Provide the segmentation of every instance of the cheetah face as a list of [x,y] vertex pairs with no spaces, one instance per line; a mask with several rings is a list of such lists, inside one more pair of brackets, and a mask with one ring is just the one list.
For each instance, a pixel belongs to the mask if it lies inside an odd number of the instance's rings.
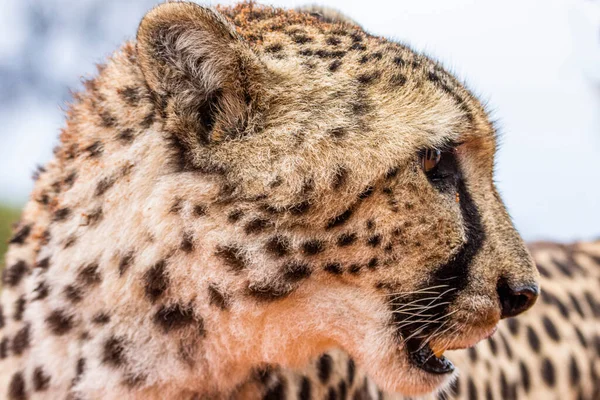
[[[234,15],[238,32],[216,12],[187,3],[168,3],[153,10],[144,19],[138,32],[138,59],[156,108],[161,112],[160,129],[171,145],[156,151],[165,155],[158,193],[170,205],[174,200],[197,201],[204,222],[178,222],[202,249],[203,277],[191,277],[197,288],[209,287],[211,303],[219,304],[220,313],[205,319],[238,348],[248,362],[300,365],[329,347],[341,346],[360,362],[383,388],[409,394],[427,393],[450,381],[454,367],[443,355],[445,349],[465,348],[492,334],[499,319],[514,316],[532,306],[538,294],[537,272],[493,184],[494,130],[479,102],[436,63],[396,43],[367,35],[357,26],[319,22],[310,16],[288,13],[286,24],[277,23],[282,11],[261,11],[257,17]],[[192,258],[185,262],[190,266],[200,261]]]

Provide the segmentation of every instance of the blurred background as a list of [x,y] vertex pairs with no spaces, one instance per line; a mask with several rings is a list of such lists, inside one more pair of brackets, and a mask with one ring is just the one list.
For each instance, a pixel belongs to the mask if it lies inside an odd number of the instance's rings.
[[[594,238],[600,236],[600,180],[596,161],[600,160],[600,0],[526,0],[483,1],[473,0],[319,0],[318,4],[335,7],[358,22],[371,33],[407,43],[440,61],[460,78],[486,103],[502,134],[496,173],[497,184],[517,227],[526,240],[543,239],[565,241]],[[94,63],[99,63],[125,40],[134,38],[138,23],[145,12],[159,1],[153,0],[0,0],[0,165],[0,258],[12,223],[18,218],[20,207],[27,201],[32,185],[31,175],[37,165],[49,160],[60,129],[64,123],[63,110],[70,97],[70,92],[80,90],[81,77],[95,73]],[[313,1],[280,0],[260,2],[289,8],[307,4]],[[218,1],[227,5],[233,1]]]

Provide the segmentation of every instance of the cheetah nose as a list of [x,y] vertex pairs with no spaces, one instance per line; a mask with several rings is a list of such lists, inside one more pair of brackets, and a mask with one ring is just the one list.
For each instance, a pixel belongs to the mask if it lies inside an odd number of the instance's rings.
[[533,306],[539,295],[540,290],[538,284],[532,284],[517,286],[511,286],[507,281],[501,281],[498,285],[497,290],[501,306],[501,318],[513,317],[527,310]]

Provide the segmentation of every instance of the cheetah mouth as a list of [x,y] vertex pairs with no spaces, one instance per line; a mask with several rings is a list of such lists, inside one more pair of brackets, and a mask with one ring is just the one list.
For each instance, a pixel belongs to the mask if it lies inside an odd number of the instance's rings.
[[406,349],[411,363],[416,367],[426,372],[437,375],[450,374],[455,370],[453,363],[443,355],[443,352],[434,351],[431,347],[431,343],[427,342],[419,338],[411,338],[406,341]]

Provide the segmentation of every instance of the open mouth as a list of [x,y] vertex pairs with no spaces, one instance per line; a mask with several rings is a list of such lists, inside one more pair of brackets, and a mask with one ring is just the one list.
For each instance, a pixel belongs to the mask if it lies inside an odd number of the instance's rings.
[[406,348],[411,362],[417,367],[429,373],[439,375],[452,373],[455,368],[451,361],[446,358],[442,352],[435,354],[429,344],[418,338],[411,338],[406,343]]

